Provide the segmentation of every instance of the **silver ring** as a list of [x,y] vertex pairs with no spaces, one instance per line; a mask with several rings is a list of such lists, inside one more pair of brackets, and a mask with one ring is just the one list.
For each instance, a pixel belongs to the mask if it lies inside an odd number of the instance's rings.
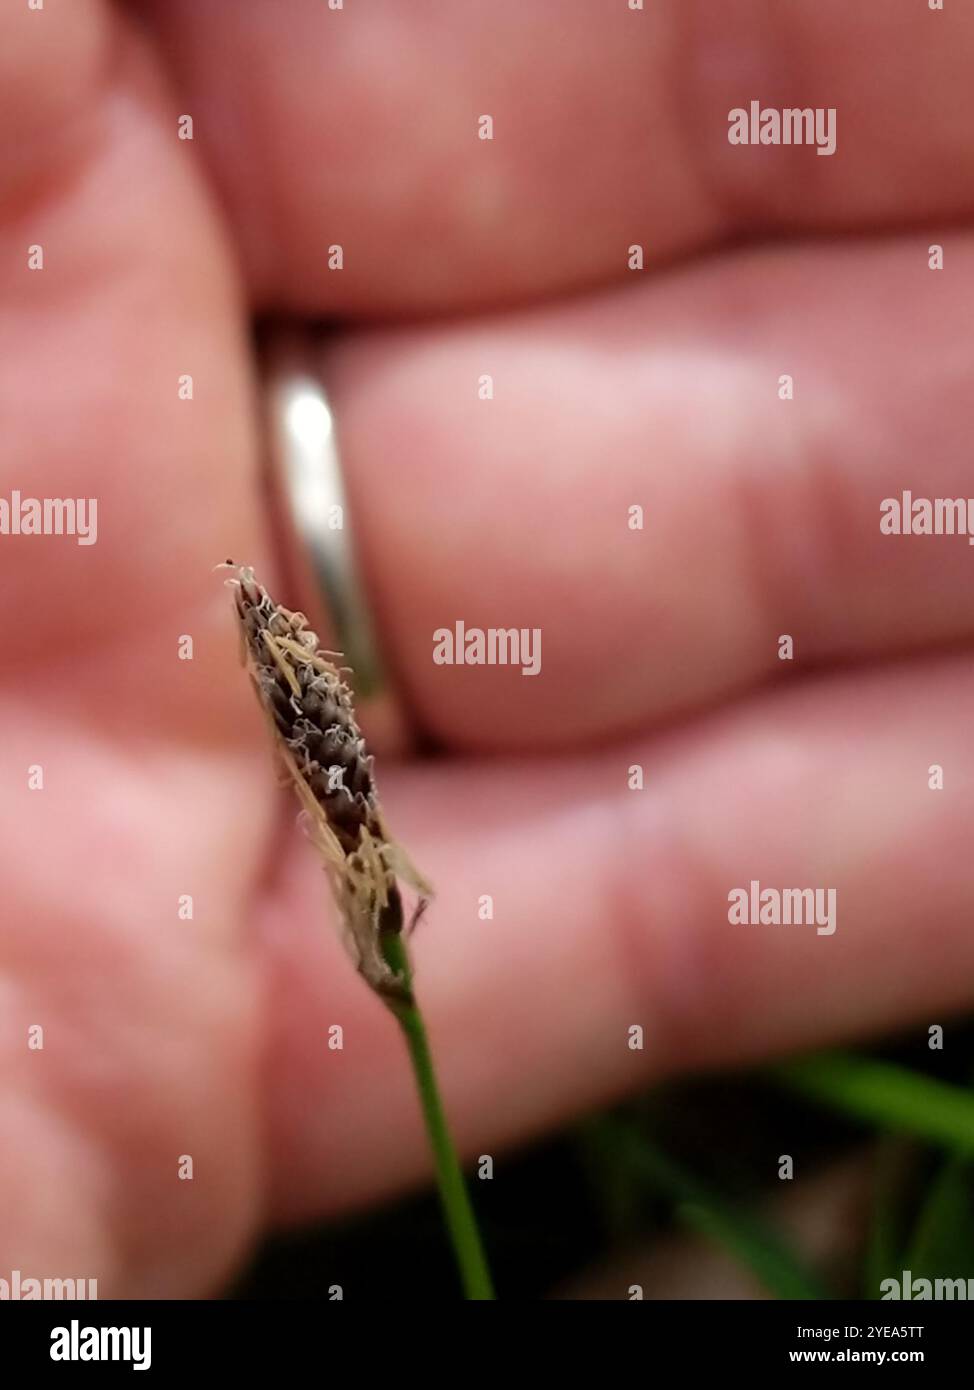
[[277,329],[265,339],[262,349],[265,424],[274,516],[282,553],[283,582],[294,590],[280,595],[282,602],[305,613],[324,646],[340,651],[352,672],[350,682],[355,693],[357,717],[372,749],[389,754],[403,751],[410,743],[408,722],[394,695],[377,641],[366,588],[362,576],[340,460],[335,419],[320,375],[321,346],[310,333]]

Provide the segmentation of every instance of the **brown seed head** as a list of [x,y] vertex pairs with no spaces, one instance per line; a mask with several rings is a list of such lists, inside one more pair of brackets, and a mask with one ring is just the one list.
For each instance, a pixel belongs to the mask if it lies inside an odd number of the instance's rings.
[[276,604],[248,567],[240,567],[230,582],[242,638],[243,654],[260,701],[272,725],[285,768],[305,808],[311,836],[325,863],[363,974],[381,993],[396,993],[396,980],[385,963],[378,941],[382,932],[402,930],[403,914],[397,874],[421,893],[414,922],[433,891],[386,830],[375,786],[373,761],[355,719],[351,689],[329,657],[337,654],[322,651],[304,616]]

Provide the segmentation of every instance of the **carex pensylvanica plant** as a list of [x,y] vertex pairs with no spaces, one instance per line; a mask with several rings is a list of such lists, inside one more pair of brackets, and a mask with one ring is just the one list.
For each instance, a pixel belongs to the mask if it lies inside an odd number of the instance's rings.
[[401,883],[417,895],[408,928],[415,926],[432,895],[432,888],[388,831],[376,788],[373,760],[356,721],[351,688],[332,659],[340,654],[323,650],[303,614],[290,611],[274,601],[248,567],[226,563],[236,574],[230,580],[241,637],[241,654],[270,727],[280,763],[301,804],[304,825],[328,875],[350,951],[365,982],[397,1019],[407,1042],[434,1159],[443,1208],[467,1298],[488,1299],[494,1297],[477,1227],[438,1091],[425,1025],[414,992]]

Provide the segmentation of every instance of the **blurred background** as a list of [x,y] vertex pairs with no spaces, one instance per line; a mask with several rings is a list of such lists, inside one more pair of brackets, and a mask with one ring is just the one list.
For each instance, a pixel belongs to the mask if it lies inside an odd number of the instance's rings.
[[[883,1279],[974,1279],[974,1102],[967,1060],[974,1056],[974,1022],[954,1021],[948,1050],[930,1050],[927,1037],[905,1036],[866,1052],[814,1055],[767,1070],[738,1073],[659,1088],[619,1108],[596,1114],[496,1167],[494,1178],[470,1182],[499,1292],[504,1299],[630,1299],[637,1285],[644,1299],[878,1299]],[[340,1285],[347,1298],[380,1282],[402,1299],[447,1300],[460,1295],[436,1199],[432,1192],[349,1220],[267,1242],[228,1297],[321,1299],[329,1286]],[[794,1159],[794,1179],[778,1177],[778,1150]]]

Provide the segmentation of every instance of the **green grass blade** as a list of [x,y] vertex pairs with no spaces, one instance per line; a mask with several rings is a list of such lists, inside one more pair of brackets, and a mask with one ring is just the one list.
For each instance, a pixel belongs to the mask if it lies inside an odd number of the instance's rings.
[[974,1155],[974,1096],[968,1090],[886,1062],[850,1054],[828,1053],[793,1060],[770,1069],[770,1075],[807,1097],[881,1127],[916,1135],[958,1153]]
[[931,1183],[924,1203],[919,1214],[904,1264],[916,1277],[937,1278],[974,1278],[974,1173],[968,1160],[954,1155],[945,1161]]
[[725,1249],[752,1272],[766,1289],[780,1299],[823,1299],[831,1296],[819,1279],[775,1232],[752,1214],[726,1202],[656,1147],[644,1134],[624,1122],[608,1117],[601,1117],[596,1121],[598,1138],[610,1161],[626,1163],[657,1191],[674,1201],[676,1216],[691,1228]]

